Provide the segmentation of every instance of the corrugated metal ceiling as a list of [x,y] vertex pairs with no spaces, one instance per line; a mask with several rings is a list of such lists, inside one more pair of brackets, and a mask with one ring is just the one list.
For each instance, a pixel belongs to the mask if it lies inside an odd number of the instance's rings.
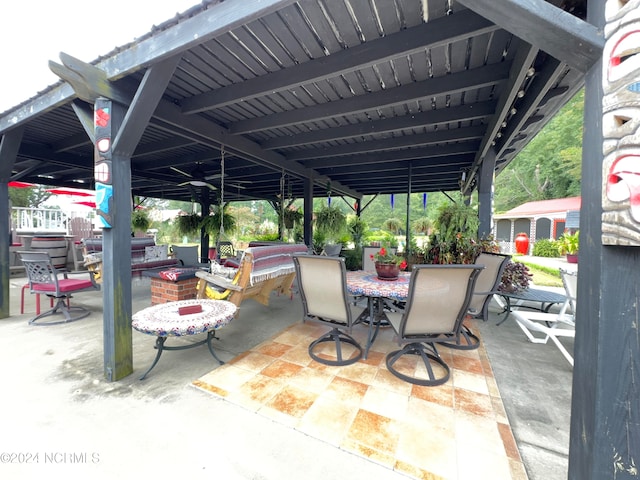
[[[248,10],[244,21],[198,43],[193,39],[229,9],[251,8],[241,1],[205,2],[161,25],[135,43],[122,47],[92,63],[105,71],[115,88],[134,89],[142,82],[147,65],[134,61],[148,41],[167,54],[157,54],[157,62],[169,55],[182,55],[162,100],[132,156],[132,187],[135,195],[188,200],[197,192],[183,184],[193,172],[219,188],[222,144],[225,151],[225,199],[232,200],[255,198],[273,199],[280,192],[283,174],[292,196],[302,197],[306,178],[313,178],[315,196],[325,195],[329,182],[334,195],[345,194],[356,197],[380,193],[450,191],[459,189],[462,176],[469,179],[468,187],[474,188],[479,163],[489,149],[497,154],[496,171],[500,172],[583,83],[584,73],[563,63],[474,12],[450,1],[390,0],[307,0],[280,3],[267,14]],[[71,96],[60,99],[62,83],[17,107],[26,129],[11,179],[65,186],[91,185],[93,178],[93,146],[75,112],[91,106]],[[12,111],[0,115],[0,129],[7,125]],[[42,106],[35,114],[26,113],[35,102]],[[164,47],[178,44],[183,37],[185,49]]]

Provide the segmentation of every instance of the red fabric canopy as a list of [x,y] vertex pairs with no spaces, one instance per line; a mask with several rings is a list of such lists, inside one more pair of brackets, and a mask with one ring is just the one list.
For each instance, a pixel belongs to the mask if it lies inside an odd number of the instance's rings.
[[60,195],[81,196],[83,197],[94,196],[94,194],[76,190],[68,189],[59,189],[54,188],[50,189],[45,190],[50,193]]
[[96,203],[92,201],[76,201],[78,202],[73,202],[73,204],[83,205],[88,207],[95,208],[96,208]]
[[9,187],[20,188],[25,188],[35,186],[35,184],[30,183],[26,182],[14,181],[10,181],[8,184]]

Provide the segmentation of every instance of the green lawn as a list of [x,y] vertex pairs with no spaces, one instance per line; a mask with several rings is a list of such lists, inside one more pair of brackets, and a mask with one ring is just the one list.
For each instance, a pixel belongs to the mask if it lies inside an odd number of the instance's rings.
[[543,286],[563,287],[559,272],[555,269],[537,265],[519,260],[515,260],[525,264],[528,267],[531,274],[533,274],[532,280],[536,285]]

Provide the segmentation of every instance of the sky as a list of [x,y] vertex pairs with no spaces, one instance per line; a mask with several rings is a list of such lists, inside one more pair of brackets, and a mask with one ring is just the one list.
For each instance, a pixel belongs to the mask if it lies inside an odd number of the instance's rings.
[[51,59],[60,64],[59,53],[64,52],[88,63],[120,46],[128,43],[150,31],[153,25],[157,25],[202,2],[198,0],[111,0],[104,2],[85,0],[3,0],[0,5],[0,62],[2,73],[0,77],[0,112],[3,112],[35,95],[48,86],[58,82],[59,78],[49,70],[48,63]]

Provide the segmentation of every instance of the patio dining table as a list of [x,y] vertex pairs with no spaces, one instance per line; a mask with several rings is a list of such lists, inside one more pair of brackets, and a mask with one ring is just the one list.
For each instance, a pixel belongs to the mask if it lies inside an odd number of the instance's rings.
[[384,312],[384,308],[401,309],[400,303],[405,302],[408,296],[410,272],[401,272],[396,280],[380,279],[374,271],[359,270],[346,272],[347,292],[356,297],[367,297],[367,308],[357,321],[368,320],[369,328],[367,343],[365,347],[364,357],[366,360],[369,349],[375,340],[380,327],[389,323]]

